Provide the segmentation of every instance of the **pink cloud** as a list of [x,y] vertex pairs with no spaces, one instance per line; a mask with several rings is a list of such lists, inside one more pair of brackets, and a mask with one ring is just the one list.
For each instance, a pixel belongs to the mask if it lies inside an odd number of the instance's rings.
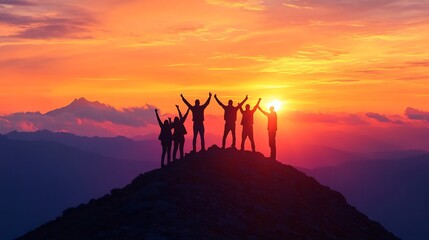
[[45,114],[37,112],[16,113],[0,117],[0,132],[5,133],[15,130],[26,131],[46,130],[57,131],[61,131],[73,133],[80,135],[98,136],[135,135],[142,134],[152,129],[155,123],[153,106],[127,108],[122,110],[118,110],[108,105],[97,102],[91,102],[81,98],[74,101],[69,105],[65,107],[51,111]]
[[420,120],[429,121],[429,112],[421,110],[420,110],[413,108],[409,107],[405,109],[405,114],[409,119],[416,120]]
[[299,122],[312,122],[319,123],[338,124],[353,125],[357,125],[368,124],[368,122],[361,116],[357,114],[345,113],[329,113],[313,112],[295,111],[288,114],[288,118],[292,121]]

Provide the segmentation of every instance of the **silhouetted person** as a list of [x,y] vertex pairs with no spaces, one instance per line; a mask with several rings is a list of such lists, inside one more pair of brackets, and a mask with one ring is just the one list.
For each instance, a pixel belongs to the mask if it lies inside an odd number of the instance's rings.
[[184,116],[182,116],[182,114],[178,105],[176,105],[179,115],[179,117],[175,117],[173,124],[174,133],[173,134],[173,140],[174,144],[173,153],[173,160],[177,160],[176,156],[178,148],[180,147],[180,158],[183,158],[184,154],[184,149],[185,137],[184,137],[187,133],[187,131],[184,125],[184,121],[185,122],[190,110],[189,107]]
[[276,141],[277,121],[277,114],[274,110],[274,107],[272,106],[270,107],[270,111],[269,113],[264,111],[259,107],[258,108],[268,119],[268,123],[267,127],[269,139],[269,144],[271,151],[270,159],[276,160]]
[[253,125],[254,121],[253,120],[253,116],[258,107],[261,100],[261,98],[260,97],[257,103],[251,111],[250,109],[250,105],[246,103],[246,109],[243,111],[242,107],[240,107],[240,111],[242,114],[242,118],[241,125],[243,125],[242,135],[241,150],[244,150],[245,141],[248,136],[251,143],[251,145],[252,151],[255,152],[255,146],[253,132]]
[[228,101],[228,105],[225,105],[218,99],[216,93],[214,96],[217,102],[224,110],[224,116],[225,124],[222,142],[222,148],[225,148],[226,143],[226,139],[229,132],[231,132],[232,136],[232,143],[231,147],[236,149],[236,126],[237,112],[246,101],[247,101],[248,97],[247,94],[245,99],[235,107],[233,105],[233,101],[231,100]]
[[209,96],[206,102],[202,105],[200,105],[200,101],[199,100],[195,100],[195,104],[193,107],[184,97],[182,93],[181,95],[182,99],[185,104],[189,107],[192,112],[193,118],[193,151],[196,152],[196,145],[197,135],[200,134],[201,144],[201,149],[205,151],[205,146],[204,131],[205,133],[204,124],[204,112],[205,108],[209,105],[211,98],[212,94],[210,93],[209,92]]
[[158,109],[155,109],[157,120],[161,129],[161,131],[158,139],[161,141],[162,148],[161,167],[165,167],[165,156],[167,153],[167,160],[169,164],[171,160],[171,151],[172,139],[172,135],[171,131],[172,127],[171,119],[167,120],[165,120],[163,124],[158,113]]

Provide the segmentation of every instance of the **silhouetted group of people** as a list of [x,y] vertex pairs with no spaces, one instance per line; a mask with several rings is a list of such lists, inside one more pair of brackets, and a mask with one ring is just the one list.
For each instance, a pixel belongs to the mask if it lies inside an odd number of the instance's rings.
[[[155,110],[157,119],[161,130],[159,137],[162,147],[161,167],[166,166],[165,159],[167,155],[167,164],[171,163],[171,148],[173,143],[173,160],[177,160],[177,151],[180,150],[180,158],[183,158],[184,154],[185,135],[188,133],[184,125],[190,110],[192,112],[193,130],[193,152],[196,152],[197,138],[200,134],[201,150],[206,151],[204,135],[205,131],[204,122],[204,112],[210,102],[213,93],[209,93],[209,97],[202,106],[199,100],[195,100],[195,104],[191,105],[181,93],[182,101],[186,104],[188,108],[184,116],[177,104],[176,107],[178,111],[179,117],[175,117],[173,122],[170,117],[162,123],[157,110]],[[260,108],[261,97],[255,106],[251,109],[250,105],[246,104],[245,109],[241,108],[248,99],[247,94],[245,99],[236,106],[233,106],[233,101],[229,100],[227,105],[222,103],[215,94],[214,96],[217,102],[224,110],[224,115],[225,125],[222,140],[222,148],[225,148],[227,136],[231,131],[232,139],[232,148],[236,148],[236,123],[238,109],[242,114],[241,126],[243,126],[242,133],[241,150],[244,150],[245,142],[248,137],[250,141],[252,150],[255,153],[255,144],[253,132],[254,114],[258,108],[268,119],[268,125],[267,127],[271,152],[270,158],[276,160],[276,146],[277,116],[274,107],[270,107],[270,112],[266,112]]]

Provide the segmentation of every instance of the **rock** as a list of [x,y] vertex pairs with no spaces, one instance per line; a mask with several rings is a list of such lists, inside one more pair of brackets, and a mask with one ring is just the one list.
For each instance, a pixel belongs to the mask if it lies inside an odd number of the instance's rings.
[[168,185],[164,182],[155,182],[148,185],[137,192],[136,197],[141,200],[150,200],[157,199],[161,193],[162,189],[166,187]]

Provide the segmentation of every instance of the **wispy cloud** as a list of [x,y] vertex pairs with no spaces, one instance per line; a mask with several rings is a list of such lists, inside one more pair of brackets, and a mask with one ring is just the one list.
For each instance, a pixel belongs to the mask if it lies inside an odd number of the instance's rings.
[[0,5],[4,5],[17,6],[32,6],[36,4],[36,3],[32,1],[20,0],[0,0]]
[[429,112],[425,111],[410,107],[407,107],[405,111],[405,115],[410,119],[415,120],[420,120],[429,121]]
[[36,27],[32,27],[24,30],[16,34],[14,37],[21,38],[39,39],[62,38],[92,38],[87,35],[87,29],[75,25],[65,24],[53,24],[51,25],[47,25]]
[[93,25],[96,21],[93,15],[89,12],[80,7],[63,4],[55,4],[47,2],[42,2],[36,1],[32,2],[28,1],[18,1],[11,3],[13,1],[1,1],[0,5],[8,5],[9,7],[0,10],[0,23],[7,25],[16,30],[5,36],[12,38],[28,38],[32,39],[55,38],[89,38],[89,27]]
[[[110,98],[131,104],[137,99],[150,98],[168,108],[172,92],[178,89],[198,94],[220,86],[231,95],[240,95],[243,90],[278,96],[298,105],[296,109],[341,109],[345,111],[377,112],[385,106],[390,111],[403,111],[401,103],[419,101],[418,106],[428,101],[426,84],[429,53],[423,49],[427,49],[429,20],[429,2],[413,0],[331,0],[245,0],[169,1],[167,9],[162,1],[75,0],[71,1],[35,0],[0,0],[0,73],[9,79],[7,92],[25,94],[30,98],[34,93],[21,86],[40,85],[49,90],[49,96],[38,93],[43,103],[53,104],[55,97],[63,99],[73,94]],[[9,94],[0,96],[1,102],[17,102],[16,106],[29,106],[17,95]],[[288,85],[287,92],[280,89],[256,89],[261,83],[274,86]],[[363,116],[364,121],[379,122],[381,116]],[[112,80],[115,76],[134,76],[130,78]],[[82,79],[102,79],[106,80],[88,81]],[[32,109],[38,109],[30,104]]]
[[343,113],[328,113],[316,112],[296,111],[289,113],[288,117],[291,121],[300,122],[312,122],[319,123],[334,124],[357,125],[365,125],[369,123],[359,114]]
[[222,6],[230,8],[240,8],[245,10],[260,11],[264,10],[265,8],[264,1],[262,0],[206,0],[206,2],[210,4]]
[[[403,120],[399,119],[394,119],[389,117],[384,114],[377,113],[373,112],[369,112],[365,114],[366,117],[372,119],[376,120],[377,122],[384,123],[385,123],[404,124],[405,122]],[[397,116],[396,116],[397,118],[399,117]]]

